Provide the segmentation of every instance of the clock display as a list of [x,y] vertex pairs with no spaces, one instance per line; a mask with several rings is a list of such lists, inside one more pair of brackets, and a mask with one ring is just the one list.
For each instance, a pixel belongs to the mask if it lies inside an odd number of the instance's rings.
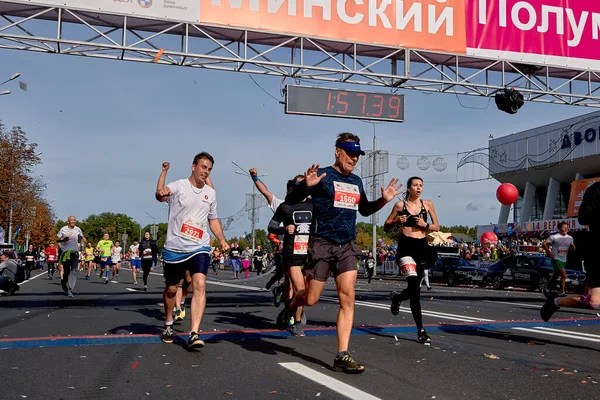
[[308,115],[338,117],[358,119],[379,120],[398,122],[404,122],[404,95],[398,94],[379,93],[311,87],[292,85],[286,85],[286,113]]

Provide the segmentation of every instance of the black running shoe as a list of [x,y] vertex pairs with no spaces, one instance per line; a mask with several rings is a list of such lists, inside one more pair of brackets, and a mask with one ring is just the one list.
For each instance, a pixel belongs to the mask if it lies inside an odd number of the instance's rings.
[[429,337],[424,329],[420,329],[418,333],[418,342],[427,346],[429,346],[431,343],[431,338]]
[[174,338],[174,334],[173,329],[171,325],[165,325],[165,326],[162,333],[160,337],[163,342],[168,344],[173,343]]
[[190,335],[187,346],[188,350],[195,349],[199,349],[204,347],[205,343],[201,340],[196,332],[191,332]]
[[392,301],[391,305],[390,310],[393,315],[398,315],[401,303],[400,297],[400,293],[399,293],[395,291],[391,292],[390,297]]
[[552,316],[559,308],[558,306],[554,304],[554,300],[557,296],[558,295],[554,294],[548,297],[548,298],[542,307],[540,311],[541,318],[546,322],[548,322]]
[[288,326],[292,317],[292,315],[290,311],[289,311],[287,307],[284,307],[277,317],[276,324],[277,328],[281,330],[285,330]]
[[364,365],[356,363],[349,353],[346,352],[342,358],[336,356],[334,360],[333,369],[338,372],[342,372],[354,374],[361,373],[365,371]]

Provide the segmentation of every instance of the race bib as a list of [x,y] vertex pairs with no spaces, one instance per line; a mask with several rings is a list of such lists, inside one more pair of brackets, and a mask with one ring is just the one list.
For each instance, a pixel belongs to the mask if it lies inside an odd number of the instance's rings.
[[399,263],[401,274],[404,276],[417,276],[417,271],[416,264],[413,258],[408,256],[406,256],[401,258]]
[[50,262],[54,262],[56,261],[56,257],[53,255],[48,255],[47,257],[47,261]]
[[558,250],[558,254],[568,254],[568,249],[560,248]]
[[342,208],[354,210],[358,210],[358,206],[360,198],[360,194],[358,186],[353,184],[343,183],[334,181],[334,207],[338,208]]
[[306,255],[307,253],[308,247],[309,235],[296,235],[294,238],[294,247],[293,254],[296,255]]
[[30,262],[34,261],[34,257],[32,256],[26,256],[26,261]]
[[180,236],[184,237],[193,241],[200,243],[202,239],[204,232],[199,223],[197,223],[191,219],[187,218],[180,228]]

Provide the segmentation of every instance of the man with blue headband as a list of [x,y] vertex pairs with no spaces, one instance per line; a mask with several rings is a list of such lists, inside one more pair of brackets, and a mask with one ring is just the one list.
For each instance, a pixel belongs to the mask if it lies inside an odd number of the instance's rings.
[[398,190],[401,186],[396,178],[392,179],[387,187],[381,187],[382,197],[374,201],[369,201],[363,187],[361,178],[352,173],[361,155],[365,155],[360,146],[360,140],[355,134],[343,133],[337,136],[335,148],[335,164],[324,169],[315,164],[308,169],[303,180],[299,181],[286,197],[287,203],[298,203],[310,195],[314,203],[314,207],[310,238],[308,245],[308,263],[304,269],[307,280],[306,289],[295,294],[289,306],[290,316],[294,313],[297,307],[315,305],[319,299],[330,273],[335,277],[340,306],[337,321],[338,352],[334,360],[333,368],[337,371],[349,373],[362,373],[366,368],[354,360],[348,351],[349,342],[354,318],[355,285],[357,277],[359,257],[363,257],[361,250],[356,243],[356,225],[357,211],[364,216],[368,216],[378,211],[399,194]]

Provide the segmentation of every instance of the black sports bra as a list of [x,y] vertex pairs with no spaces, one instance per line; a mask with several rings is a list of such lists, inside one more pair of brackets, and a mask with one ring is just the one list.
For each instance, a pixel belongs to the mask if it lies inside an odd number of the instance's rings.
[[403,203],[403,209],[398,214],[398,216],[402,215],[406,215],[408,218],[404,226],[411,227],[416,227],[416,217],[422,217],[423,221],[427,223],[427,219],[428,213],[424,205],[423,200],[420,200],[421,204],[421,208],[418,214],[412,214],[407,210],[406,205],[406,199]]

